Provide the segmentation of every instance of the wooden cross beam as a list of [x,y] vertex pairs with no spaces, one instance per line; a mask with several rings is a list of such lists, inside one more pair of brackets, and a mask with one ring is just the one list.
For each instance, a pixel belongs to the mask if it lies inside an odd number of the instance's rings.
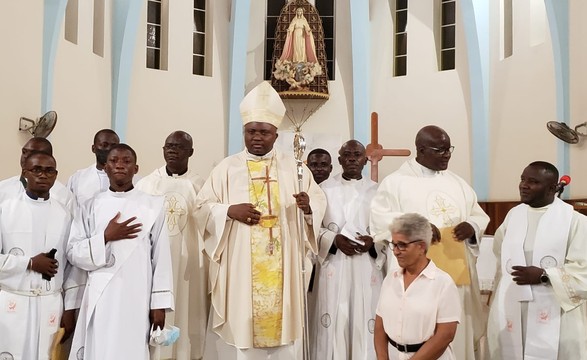
[[378,115],[375,111],[371,115],[371,143],[367,145],[366,150],[366,154],[368,158],[371,163],[371,179],[376,182],[378,182],[378,162],[383,159],[383,156],[410,156],[411,152],[407,149],[384,149],[382,145],[378,143]]

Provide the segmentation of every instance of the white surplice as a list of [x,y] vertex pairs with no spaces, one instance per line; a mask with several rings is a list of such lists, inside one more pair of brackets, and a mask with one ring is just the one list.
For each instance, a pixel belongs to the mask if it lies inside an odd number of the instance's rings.
[[[66,259],[66,247],[72,219],[70,213],[56,200],[33,200],[23,192],[19,195],[5,201],[0,205],[0,314],[0,354],[12,359],[49,359],[50,348],[55,332],[59,329],[62,312],[76,307],[77,288],[67,281],[73,269]],[[58,273],[48,281],[42,279],[42,275],[27,268],[31,258],[42,252],[48,252],[53,248],[57,250],[55,257],[59,263]]]
[[[75,197],[67,187],[57,180],[56,180],[50,191],[50,198],[59,202],[72,214],[75,214],[76,208],[76,204]],[[0,203],[7,199],[22,195],[25,191],[25,186],[23,182],[24,179],[19,176],[16,176],[0,181]]]
[[365,178],[358,180],[346,180],[339,174],[319,184],[326,196],[328,205],[322,224],[321,234],[319,238],[319,248],[318,261],[312,296],[316,296],[313,310],[310,317],[310,347],[311,359],[320,360],[367,360],[376,358],[373,335],[377,303],[383,278],[382,266],[385,261],[385,254],[380,251],[382,247],[378,243],[371,252],[377,255],[377,262],[369,252],[348,256],[338,249],[334,254],[330,253],[335,236],[340,233],[354,239],[357,232],[363,235],[368,235],[370,203],[377,189],[377,183]]
[[[587,359],[587,316],[586,312],[587,284],[587,217],[572,210],[572,206],[556,198],[554,202],[546,207],[534,208],[522,204],[511,210],[502,224],[496,232],[494,240],[494,251],[498,261],[495,288],[490,311],[488,330],[488,347],[491,359],[499,360],[566,359]],[[519,286],[512,281],[511,267],[516,265],[541,267],[545,269],[550,279],[550,284],[543,284]]]
[[[72,263],[88,272],[88,278],[70,355],[71,360],[82,358],[86,360],[117,359],[149,359],[149,354],[147,341],[150,328],[149,313],[151,309],[173,310],[172,275],[171,258],[163,205],[164,198],[146,194],[136,189],[125,192],[102,192],[83,205],[80,217],[75,219],[68,244],[68,258]],[[134,216],[138,217],[132,224],[141,222],[142,226],[137,238],[113,241],[106,244],[104,240],[104,231],[108,223],[120,211],[119,223]]]
[[[464,221],[472,225],[476,232],[475,237],[478,242],[489,222],[489,218],[478,204],[475,192],[462,178],[450,171],[433,171],[417,163],[415,158],[407,161],[396,171],[385,178],[381,183],[371,205],[370,231],[376,238],[388,243],[390,239],[389,226],[396,217],[406,213],[414,212],[422,215],[439,228],[455,226]],[[475,359],[475,352],[478,348],[478,342],[485,332],[486,316],[481,298],[476,267],[476,259],[478,255],[478,243],[473,243],[469,240],[465,240],[468,266],[472,285],[458,286],[463,312],[452,347],[457,359]],[[386,246],[388,254],[387,259],[387,273],[398,266],[390,246]]]
[[67,187],[74,195],[78,204],[80,206],[93,197],[98,193],[108,190],[110,183],[107,175],[104,170],[99,170],[96,168],[96,164],[93,164],[86,168],[78,170],[73,174],[70,177],[67,183]]
[[166,223],[170,242],[173,270],[175,301],[175,311],[166,317],[166,325],[180,327],[180,337],[173,346],[161,346],[159,352],[153,348],[151,359],[174,359],[181,360],[200,359],[203,355],[209,306],[207,264],[202,253],[203,247],[202,240],[198,235],[195,214],[195,208],[196,196],[205,181],[191,170],[181,175],[168,175],[165,165],[138,181],[137,188],[149,194],[165,197]]
[[[226,360],[239,359],[301,359],[301,353],[293,350],[295,340],[302,340],[302,301],[306,288],[300,278],[299,252],[298,239],[304,234],[306,246],[313,252],[317,252],[316,234],[318,234],[326,205],[324,194],[310,175],[309,169],[304,165],[303,191],[309,194],[312,214],[303,217],[304,229],[300,229],[300,212],[292,195],[299,193],[295,158],[272,149],[265,157],[275,156],[280,194],[280,223],[283,257],[283,314],[281,346],[269,349],[253,349],[252,292],[250,226],[227,217],[228,206],[241,203],[250,203],[247,159],[260,159],[245,151],[226,158],[214,168],[198,195],[196,217],[203,236],[205,250],[210,259],[211,307],[208,329],[221,337],[208,335],[204,358]],[[306,267],[309,275],[312,263],[306,258]]]

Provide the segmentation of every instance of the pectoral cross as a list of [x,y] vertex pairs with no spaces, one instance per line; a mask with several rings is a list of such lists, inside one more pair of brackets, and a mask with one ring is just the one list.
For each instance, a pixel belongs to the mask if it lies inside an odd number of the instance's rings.
[[371,117],[371,143],[367,145],[366,150],[366,154],[368,158],[371,163],[371,179],[376,182],[378,182],[378,162],[383,159],[383,156],[408,156],[412,153],[407,149],[384,149],[383,146],[378,143],[378,115],[376,112],[372,112]]
[[[269,232],[269,243],[266,248],[266,252],[270,255],[274,255],[275,246],[275,242],[273,236],[273,227],[277,221],[276,217],[272,215],[271,192],[271,182],[277,182],[277,180],[270,178],[270,166],[265,166],[265,176],[261,177],[251,178],[252,181],[259,180],[263,180],[263,187],[262,189],[266,187],[267,191],[267,214],[262,214],[260,220],[259,225],[268,228]],[[257,204],[259,201],[257,198]],[[255,205],[257,208],[258,204]]]

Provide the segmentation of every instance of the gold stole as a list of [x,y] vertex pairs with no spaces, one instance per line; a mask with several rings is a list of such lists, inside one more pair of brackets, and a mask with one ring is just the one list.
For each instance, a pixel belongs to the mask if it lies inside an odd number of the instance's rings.
[[252,161],[247,161],[249,177],[249,199],[261,213],[261,219],[258,225],[251,226],[251,261],[253,333],[253,347],[258,348],[281,346],[283,307],[283,271],[281,237],[281,232],[279,220],[279,187],[277,181],[277,168],[272,160]]

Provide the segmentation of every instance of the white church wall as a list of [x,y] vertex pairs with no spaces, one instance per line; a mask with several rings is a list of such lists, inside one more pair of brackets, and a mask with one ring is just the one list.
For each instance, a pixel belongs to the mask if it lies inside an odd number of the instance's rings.
[[[110,42],[111,16],[104,16],[104,39],[106,39],[103,56],[98,55],[93,52],[93,2],[78,1],[78,10],[77,45],[64,39],[63,25],[59,38],[59,42],[54,71],[53,108],[58,114],[58,125],[51,138],[54,148],[54,154],[58,163],[60,173],[59,177],[61,181],[66,182],[70,174],[78,169],[87,167],[96,160],[91,150],[94,135],[98,130],[111,127],[111,53]],[[105,2],[105,13],[110,14],[110,2]]]
[[[208,1],[209,20],[213,23],[212,36],[207,38],[213,41],[212,52],[212,76],[198,76],[192,74],[192,34],[193,4],[189,2],[173,2],[169,9],[169,53],[167,70],[146,69],[146,53],[145,49],[146,25],[142,21],[137,37],[129,102],[129,114],[127,132],[127,142],[134,147],[139,156],[140,174],[144,176],[164,164],[162,147],[168,134],[175,130],[183,130],[191,134],[194,140],[195,154],[191,159],[190,166],[203,177],[207,177],[213,166],[225,157],[226,141],[226,130],[227,88],[228,80],[227,65],[229,42],[229,11],[228,0]],[[146,18],[146,6],[143,6],[142,18]]]
[[[434,124],[444,128],[450,136],[455,149],[449,168],[469,180],[471,175],[469,142],[470,130],[470,122],[467,108],[468,96],[468,69],[466,59],[466,46],[463,30],[457,30],[457,49],[456,70],[438,71],[436,48],[433,29],[434,19],[434,10],[431,2],[410,2],[407,27],[408,39],[408,59],[407,76],[393,77],[393,45],[392,34],[392,18],[388,2],[373,3],[372,20],[373,43],[371,48],[372,70],[372,111],[379,113],[379,143],[386,148],[408,148],[415,155],[414,139],[418,130],[424,126]],[[380,163],[379,178],[381,179],[398,168],[404,160],[399,158],[386,158]],[[457,13],[457,28],[462,29],[459,13]]]
[[[546,32],[545,41],[531,47],[531,41],[532,25],[537,25],[541,22],[532,22],[530,2],[513,2],[513,56],[499,60],[499,38],[492,36],[491,75],[490,114],[491,167],[489,199],[493,201],[519,199],[518,186],[521,172],[531,161],[542,160],[557,164],[557,140],[546,130],[546,122],[556,119],[556,95],[554,67],[550,32]],[[492,18],[492,34],[499,34],[499,2],[495,2],[491,4]]]
[[[587,46],[585,46],[585,40],[587,37],[587,24],[584,19],[587,12],[587,2],[580,0],[571,0],[569,3],[570,25],[569,23],[570,63],[570,127],[574,128],[575,126],[587,121],[587,82]],[[570,188],[570,193],[573,198],[587,198],[587,168],[585,159],[587,158],[587,139],[584,138],[580,143],[570,146],[570,167],[572,175],[572,184]],[[587,129],[582,127],[581,131],[587,134]]]
[[18,127],[19,118],[23,116],[34,119],[40,116],[41,106],[41,94],[43,27],[43,7],[36,5],[36,2],[22,1],[6,3],[5,13],[10,15],[5,16],[0,23],[0,32],[4,34],[2,44],[2,56],[0,60],[0,99],[2,99],[0,109],[0,132],[1,136],[0,151],[3,155],[3,165],[0,171],[0,178],[5,178],[20,173],[19,159],[21,146],[31,137],[27,132],[19,132]]

